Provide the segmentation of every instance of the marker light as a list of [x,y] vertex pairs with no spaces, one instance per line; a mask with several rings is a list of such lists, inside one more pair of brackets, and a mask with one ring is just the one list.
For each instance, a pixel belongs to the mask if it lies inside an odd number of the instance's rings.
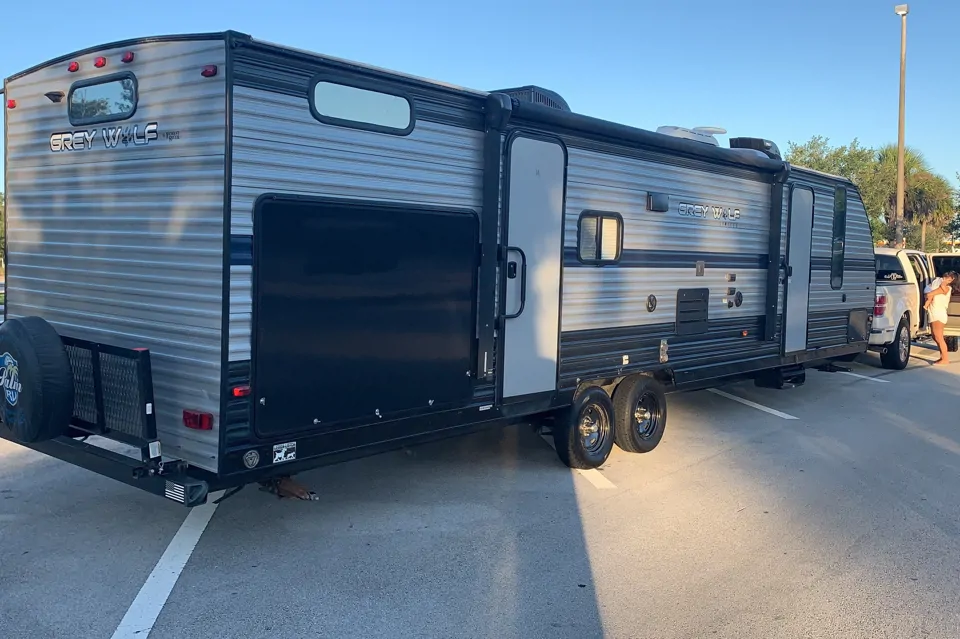
[[94,66],[97,68],[103,68],[107,63],[107,59],[104,57],[98,57],[95,59]]
[[7,102],[7,108],[10,109],[15,109],[16,107],[16,101],[13,99],[8,99]]
[[186,427],[197,430],[212,430],[213,424],[213,415],[209,413],[205,413],[192,410],[183,410],[183,422]]
[[80,68],[80,64],[76,61],[74,61],[70,63],[68,67],[68,71],[72,73],[77,72]]
[[240,385],[242,386],[237,386],[232,389],[232,396],[236,398],[248,397],[251,393],[251,389],[249,385]]
[[122,55],[121,60],[124,63],[129,63],[133,61],[135,57],[135,53],[129,51],[127,52],[126,52]]
[[208,78],[216,76],[218,72],[218,68],[217,65],[208,65],[203,67],[201,71],[201,75]]

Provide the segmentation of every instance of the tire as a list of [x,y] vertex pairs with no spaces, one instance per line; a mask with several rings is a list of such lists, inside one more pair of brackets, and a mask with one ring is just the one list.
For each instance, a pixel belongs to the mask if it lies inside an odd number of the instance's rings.
[[909,361],[911,346],[911,341],[906,317],[903,317],[900,322],[896,331],[894,340],[887,348],[886,353],[881,353],[881,363],[884,368],[896,370],[901,370],[905,368]]
[[656,448],[663,436],[667,419],[667,404],[663,387],[654,379],[643,374],[622,380],[614,393],[615,441],[618,447],[627,452],[636,453],[647,453]]
[[604,389],[597,387],[590,387],[581,392],[576,398],[572,406],[558,415],[553,426],[553,434],[555,446],[558,456],[566,466],[576,469],[588,469],[600,467],[608,459],[614,444],[614,411],[611,399]]
[[945,337],[946,345],[949,352],[956,352],[960,351],[960,337],[956,336],[948,336],[950,337]]
[[50,324],[38,317],[8,319],[0,325],[0,390],[4,394],[0,401],[0,419],[18,441],[27,444],[49,440],[64,434],[72,417],[74,401],[73,375],[68,357],[60,337]]

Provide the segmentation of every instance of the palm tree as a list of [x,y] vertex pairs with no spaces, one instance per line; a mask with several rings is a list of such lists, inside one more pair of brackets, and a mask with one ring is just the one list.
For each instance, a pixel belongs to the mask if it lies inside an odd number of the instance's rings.
[[904,217],[912,224],[921,223],[921,250],[925,252],[927,223],[931,223],[935,226],[941,226],[949,222],[954,213],[953,206],[953,192],[948,182],[943,177],[933,174],[928,171],[920,171],[911,175],[905,194]]
[[[921,244],[925,246],[926,227],[929,222],[939,226],[949,220],[948,210],[953,192],[946,180],[932,172],[924,156],[917,150],[907,147],[905,151],[904,158],[905,190],[904,199],[904,222],[921,225]],[[873,173],[868,177],[873,188],[866,189],[873,201],[865,202],[868,208],[883,211],[886,219],[896,221],[897,145],[891,144],[879,148]]]

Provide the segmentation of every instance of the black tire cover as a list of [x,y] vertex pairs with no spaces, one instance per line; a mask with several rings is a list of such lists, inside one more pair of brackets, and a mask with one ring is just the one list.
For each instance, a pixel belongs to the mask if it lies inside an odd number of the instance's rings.
[[0,400],[0,420],[12,432],[15,439],[23,443],[32,443],[52,439],[63,434],[69,425],[73,411],[74,395],[73,377],[68,356],[59,335],[51,325],[39,317],[10,318],[0,325],[0,390],[3,396]]

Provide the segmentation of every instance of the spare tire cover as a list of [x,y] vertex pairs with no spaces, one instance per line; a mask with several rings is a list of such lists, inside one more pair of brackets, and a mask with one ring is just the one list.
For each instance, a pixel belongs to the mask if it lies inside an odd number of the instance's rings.
[[32,443],[52,439],[63,434],[69,425],[73,411],[74,393],[73,378],[69,359],[60,337],[52,326],[40,317],[11,318],[0,324],[0,393],[0,419],[19,442]]

